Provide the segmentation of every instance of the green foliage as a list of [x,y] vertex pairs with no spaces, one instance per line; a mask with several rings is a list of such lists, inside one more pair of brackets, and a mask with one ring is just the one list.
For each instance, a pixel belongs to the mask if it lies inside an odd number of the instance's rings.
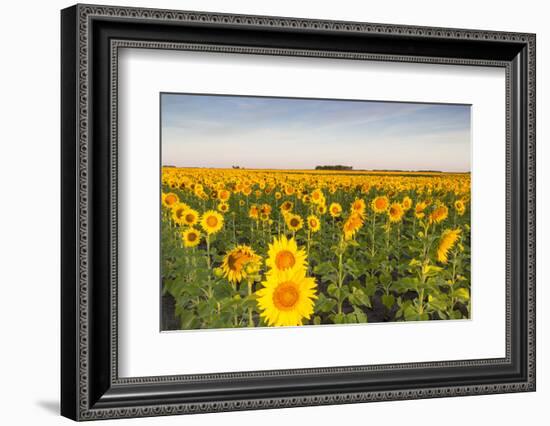
[[[415,217],[413,205],[398,223],[390,223],[387,213],[374,213],[369,203],[382,192],[375,186],[365,191],[358,186],[332,193],[324,191],[327,206],[337,201],[343,208],[342,216],[335,218],[317,213],[313,204],[306,204],[295,195],[283,195],[280,200],[274,198],[274,190],[266,194],[256,183],[249,197],[233,191],[228,203],[229,211],[224,216],[224,226],[219,232],[210,236],[207,245],[204,231],[195,225],[202,232],[200,244],[195,247],[184,247],[180,234],[185,227],[174,222],[169,208],[162,207],[161,240],[162,293],[171,295],[174,302],[174,312],[181,329],[225,328],[266,326],[265,320],[261,317],[256,294],[265,279],[267,250],[274,237],[284,235],[295,240],[300,248],[307,249],[307,275],[314,278],[317,286],[313,316],[304,319],[303,324],[344,324],[380,321],[411,321],[470,318],[470,238],[468,214],[458,215],[452,207],[458,196],[435,185],[429,194],[417,192],[414,188],[391,193],[390,202],[399,201],[406,196],[416,203],[429,198],[434,201],[427,207],[425,217]],[[221,269],[226,253],[239,244],[249,245],[263,258],[260,270],[237,283],[230,283]],[[164,183],[163,192],[174,192],[180,200],[199,212],[216,209],[219,202],[215,197],[214,190],[205,186],[206,197],[198,198],[192,188],[171,187]],[[306,224],[296,233],[288,229],[280,207],[285,199],[293,203],[293,212],[305,220],[311,213],[319,216],[322,228],[316,233],[309,232]],[[342,230],[351,204],[358,198],[366,200],[366,210],[361,227],[351,239],[344,239]],[[437,253],[444,229],[461,229],[460,241],[447,252],[448,261],[442,264]],[[266,222],[250,218],[248,212],[251,204],[271,206],[270,220]],[[432,222],[427,217],[438,202],[449,207],[449,216],[440,223]]]

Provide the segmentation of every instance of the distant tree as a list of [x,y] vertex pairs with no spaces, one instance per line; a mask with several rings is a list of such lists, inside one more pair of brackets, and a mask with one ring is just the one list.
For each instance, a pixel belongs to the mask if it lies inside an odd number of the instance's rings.
[[316,166],[315,169],[318,170],[340,170],[348,171],[353,169],[353,167],[352,166],[336,165],[324,165],[320,166]]

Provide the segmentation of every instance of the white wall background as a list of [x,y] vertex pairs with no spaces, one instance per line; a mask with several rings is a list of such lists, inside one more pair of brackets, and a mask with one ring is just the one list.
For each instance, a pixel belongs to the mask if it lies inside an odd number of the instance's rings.
[[[27,1],[5,3],[2,7],[0,85],[0,150],[0,330],[0,421],[7,425],[32,424],[48,425],[69,424],[68,420],[58,416],[59,392],[59,182],[59,10],[73,3],[66,1],[52,0],[47,2]],[[546,286],[550,274],[544,267],[550,254],[548,217],[550,205],[545,198],[545,185],[550,185],[548,138],[550,127],[545,119],[550,113],[548,77],[550,73],[550,34],[544,2],[535,0],[513,1],[505,0],[484,2],[468,0],[457,2],[395,0],[390,2],[287,0],[252,1],[248,0],[148,0],[104,0],[102,4],[119,4],[135,6],[391,23],[532,32],[537,33],[538,181],[538,389],[536,393],[395,402],[202,415],[196,416],[108,421],[101,424],[173,424],[204,425],[223,424],[256,425],[312,423],[319,425],[332,425],[344,422],[387,425],[397,424],[420,425],[437,423],[445,426],[475,424],[487,420],[496,425],[515,425],[530,421],[534,424],[544,424],[550,399],[550,376],[548,344],[550,340],[550,316],[543,304],[550,294]]]

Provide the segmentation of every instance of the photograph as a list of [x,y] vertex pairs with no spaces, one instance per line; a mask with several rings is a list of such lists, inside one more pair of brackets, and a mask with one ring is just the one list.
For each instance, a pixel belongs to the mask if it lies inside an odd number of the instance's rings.
[[470,242],[471,176],[470,105],[173,93],[160,93],[161,152],[161,331],[208,329],[470,319]]

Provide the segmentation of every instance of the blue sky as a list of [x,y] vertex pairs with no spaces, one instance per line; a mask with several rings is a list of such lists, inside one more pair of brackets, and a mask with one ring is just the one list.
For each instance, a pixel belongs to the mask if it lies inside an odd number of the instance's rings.
[[209,95],[161,94],[162,164],[186,167],[229,167],[236,165],[247,168],[310,169],[317,165],[338,164],[349,165],[356,169],[382,169],[464,171],[470,171],[470,105],[461,105],[306,99],[250,97]]

